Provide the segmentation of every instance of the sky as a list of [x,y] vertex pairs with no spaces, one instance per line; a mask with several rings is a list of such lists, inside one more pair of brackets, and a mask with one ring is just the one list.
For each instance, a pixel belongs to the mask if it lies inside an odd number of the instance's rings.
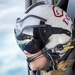
[[20,17],[22,17],[24,15],[25,9],[25,0],[0,0],[0,75],[27,75],[27,66],[26,57],[22,51],[21,51],[16,42],[14,34],[14,29],[16,25],[16,23],[15,23],[17,18]]

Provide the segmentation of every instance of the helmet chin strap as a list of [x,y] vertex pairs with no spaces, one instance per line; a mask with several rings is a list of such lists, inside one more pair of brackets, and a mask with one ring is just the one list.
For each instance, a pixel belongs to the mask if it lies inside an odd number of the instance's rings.
[[37,54],[31,57],[27,57],[27,61],[29,65],[30,63],[31,62],[40,58],[42,57],[38,57],[43,53],[39,53],[41,54]]
[[[42,51],[46,58],[50,60],[51,64],[48,66],[52,68],[52,70],[56,70],[57,69],[55,59],[57,58],[58,58],[57,54],[53,54],[51,50],[49,48],[49,50],[45,48],[42,50]],[[55,58],[55,57],[56,57],[56,58]]]
[[[48,66],[52,69],[50,70],[56,70],[57,68],[56,69],[56,64],[55,59],[59,58],[58,57],[58,54],[54,53],[51,52],[51,50],[47,50],[45,47],[42,51],[42,53],[34,55],[35,56],[29,57],[27,59],[28,65],[33,61],[38,59],[42,57],[39,55],[43,54],[49,61],[50,59],[50,65]],[[40,57],[39,58],[39,56],[40,56]]]

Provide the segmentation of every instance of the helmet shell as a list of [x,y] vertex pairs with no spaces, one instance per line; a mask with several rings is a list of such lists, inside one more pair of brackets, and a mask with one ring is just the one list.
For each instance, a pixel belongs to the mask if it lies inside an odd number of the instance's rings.
[[[70,18],[66,12],[60,8],[56,6],[46,4],[44,5],[40,5],[30,10],[26,15],[32,15],[30,14],[35,15],[36,15],[41,17],[47,20],[45,23],[46,24],[51,25],[53,27],[62,28],[68,30],[72,33],[72,24],[73,24]],[[64,44],[68,42],[69,42],[72,37],[72,35],[70,36],[65,35],[67,34],[55,34],[51,35],[48,39],[51,40],[46,44],[46,48],[51,49],[49,48],[53,48],[59,44]],[[38,19],[36,19],[32,17],[31,17],[27,19],[25,23],[25,24],[32,25],[36,25],[40,24],[40,20]]]

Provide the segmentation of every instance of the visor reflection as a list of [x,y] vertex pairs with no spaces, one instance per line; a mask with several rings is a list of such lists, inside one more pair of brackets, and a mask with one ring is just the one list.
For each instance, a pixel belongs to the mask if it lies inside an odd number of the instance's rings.
[[31,40],[32,39],[27,39],[25,40],[17,40],[17,44],[18,44],[22,51],[24,51],[25,47]]

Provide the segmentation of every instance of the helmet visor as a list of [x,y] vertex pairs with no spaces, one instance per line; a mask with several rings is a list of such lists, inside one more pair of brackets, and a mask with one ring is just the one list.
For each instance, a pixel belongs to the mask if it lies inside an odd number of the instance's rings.
[[[44,43],[41,38],[40,35],[39,28],[45,28],[45,27],[44,23],[43,25],[39,25],[40,20],[45,21],[47,21],[45,19],[38,16],[33,15],[29,15],[24,18],[20,20],[20,18],[18,18],[16,22],[17,24],[15,29],[14,30],[16,39],[18,44],[22,51],[26,50],[28,52],[32,54],[36,53],[37,52],[44,47]],[[35,23],[34,21],[35,19]],[[33,18],[33,19],[32,20],[32,18]],[[37,25],[36,26],[36,24],[37,24]]]
[[45,46],[44,43],[41,38],[39,32],[39,28],[43,28],[46,26],[44,25],[26,25],[26,26],[21,29],[21,30],[17,27],[14,29],[15,35],[17,42],[17,43],[23,52],[25,50],[28,52],[32,54],[36,53]]

